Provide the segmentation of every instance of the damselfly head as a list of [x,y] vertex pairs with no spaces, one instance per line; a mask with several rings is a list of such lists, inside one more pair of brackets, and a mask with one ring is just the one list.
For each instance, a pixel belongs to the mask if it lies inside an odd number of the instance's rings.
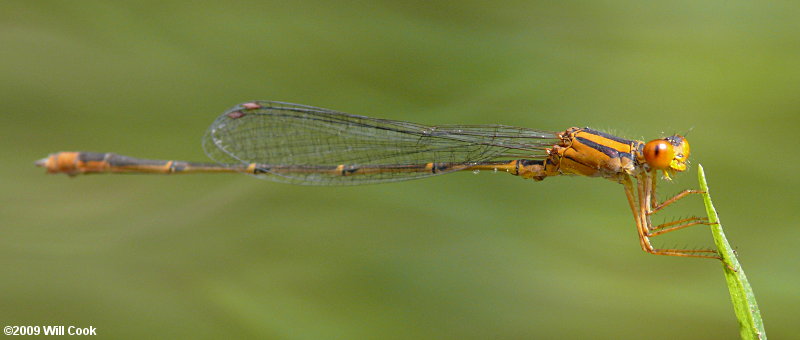
[[643,152],[646,163],[654,170],[663,170],[667,179],[673,173],[685,171],[687,167],[687,163],[690,152],[690,147],[688,141],[682,136],[676,135],[660,139],[653,140],[645,144]]

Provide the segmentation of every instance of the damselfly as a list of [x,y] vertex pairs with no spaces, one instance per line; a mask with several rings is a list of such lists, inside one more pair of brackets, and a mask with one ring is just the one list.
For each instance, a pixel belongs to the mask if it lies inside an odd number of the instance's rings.
[[237,105],[218,117],[210,126],[203,139],[203,149],[217,164],[140,159],[108,153],[78,152],[58,152],[35,163],[50,172],[72,175],[95,173],[159,173],[163,174],[240,172],[275,181],[309,185],[346,185],[389,182],[419,178],[459,171],[501,171],[539,182],[549,176],[574,175],[605,178],[622,184],[635,220],[642,249],[650,254],[707,258],[719,258],[713,249],[661,249],[651,246],[650,237],[696,225],[708,225],[704,218],[692,217],[658,225],[652,225],[651,216],[677,200],[700,191],[686,190],[659,204],[656,199],[656,185],[659,171],[667,178],[686,169],[690,148],[684,136],[676,135],[647,142],[625,139],[591,129],[573,127],[561,132],[554,132],[500,125],[450,125],[430,126],[401,121],[372,118],[303,105],[266,101],[254,101]]

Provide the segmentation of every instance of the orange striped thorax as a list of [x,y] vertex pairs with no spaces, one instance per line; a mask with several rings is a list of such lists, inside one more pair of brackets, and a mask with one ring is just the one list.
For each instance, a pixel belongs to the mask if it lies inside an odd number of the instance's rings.
[[633,176],[642,171],[663,170],[668,179],[671,173],[685,170],[689,154],[689,144],[682,136],[676,135],[648,142],[629,140],[591,129],[572,127],[558,135],[562,142],[548,150],[549,155],[544,168],[545,176],[568,174],[605,178],[615,181],[620,181],[627,176]]

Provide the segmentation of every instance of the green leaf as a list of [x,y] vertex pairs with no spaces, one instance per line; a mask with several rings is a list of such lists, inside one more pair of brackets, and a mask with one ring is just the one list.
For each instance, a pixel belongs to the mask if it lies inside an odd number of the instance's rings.
[[724,274],[726,279],[734,310],[740,326],[740,334],[742,339],[767,339],[760,313],[753,291],[740,264],[725,235],[717,214],[712,202],[703,167],[699,164],[698,171],[700,190],[704,192],[703,197],[713,236],[718,252],[722,257]]

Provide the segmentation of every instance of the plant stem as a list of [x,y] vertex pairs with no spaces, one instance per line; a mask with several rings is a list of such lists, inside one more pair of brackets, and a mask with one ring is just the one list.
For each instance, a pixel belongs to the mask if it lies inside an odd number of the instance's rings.
[[711,228],[712,233],[718,252],[722,259],[724,273],[736,316],[740,326],[740,334],[743,339],[756,339],[763,340],[767,339],[760,313],[753,291],[740,264],[725,235],[720,221],[712,202],[702,165],[698,165],[698,174],[700,190],[704,192],[703,197]]

